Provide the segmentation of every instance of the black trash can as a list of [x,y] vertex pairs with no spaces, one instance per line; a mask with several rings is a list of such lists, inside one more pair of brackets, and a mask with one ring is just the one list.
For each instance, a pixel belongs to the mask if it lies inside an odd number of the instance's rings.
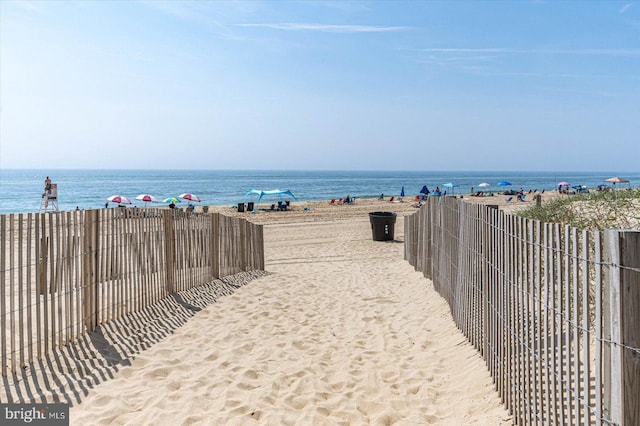
[[254,202],[248,202],[247,205],[247,211],[252,212],[254,209]]
[[238,203],[237,207],[237,211],[240,212],[244,212],[245,210],[245,204],[243,203]]
[[371,212],[369,214],[372,231],[372,237],[374,241],[386,241],[394,239],[394,232],[396,217],[396,213],[390,212]]

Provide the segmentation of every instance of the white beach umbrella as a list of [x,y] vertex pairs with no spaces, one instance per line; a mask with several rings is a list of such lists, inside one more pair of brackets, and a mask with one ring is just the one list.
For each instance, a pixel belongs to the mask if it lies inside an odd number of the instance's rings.
[[156,197],[152,195],[148,194],[141,194],[137,196],[134,199],[145,202],[145,207],[149,201],[150,202],[157,203],[158,201]]
[[179,198],[187,200],[192,201],[200,202],[201,200],[199,197],[194,194],[188,193],[184,193],[180,195],[179,194]]
[[145,203],[150,202],[158,202],[157,198],[155,196],[148,194],[141,194],[137,196],[136,195],[135,199],[140,201],[144,201]]
[[132,204],[131,200],[125,196],[119,195],[114,195],[107,198],[107,201],[110,202],[118,204]]

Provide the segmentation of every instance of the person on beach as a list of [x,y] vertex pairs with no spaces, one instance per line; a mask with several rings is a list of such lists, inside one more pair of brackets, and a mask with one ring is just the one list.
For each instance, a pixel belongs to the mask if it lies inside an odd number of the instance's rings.
[[[48,175],[46,178],[44,182],[44,186],[45,194],[51,194],[51,180]],[[44,193],[43,196],[44,198]]]

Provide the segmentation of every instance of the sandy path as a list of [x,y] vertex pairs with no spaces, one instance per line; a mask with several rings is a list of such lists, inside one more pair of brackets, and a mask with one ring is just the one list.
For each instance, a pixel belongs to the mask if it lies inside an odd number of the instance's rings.
[[[146,425],[293,424],[303,425],[418,424],[511,424],[510,418],[501,405],[483,361],[454,326],[446,304],[433,290],[430,282],[403,260],[402,242],[373,242],[367,216],[318,222],[278,223],[265,226],[268,275],[253,281],[195,315],[185,326],[141,354],[111,380],[94,387],[80,405],[71,408],[71,425],[108,424]],[[402,240],[402,219],[396,226],[396,240]]]

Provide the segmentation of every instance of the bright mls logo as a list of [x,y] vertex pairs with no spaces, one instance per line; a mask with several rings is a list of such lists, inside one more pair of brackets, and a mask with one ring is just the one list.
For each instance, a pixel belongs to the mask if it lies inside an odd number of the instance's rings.
[[62,425],[69,426],[69,408],[68,404],[0,404],[1,411],[0,412],[0,424],[5,425],[22,425],[27,424],[53,426]]

